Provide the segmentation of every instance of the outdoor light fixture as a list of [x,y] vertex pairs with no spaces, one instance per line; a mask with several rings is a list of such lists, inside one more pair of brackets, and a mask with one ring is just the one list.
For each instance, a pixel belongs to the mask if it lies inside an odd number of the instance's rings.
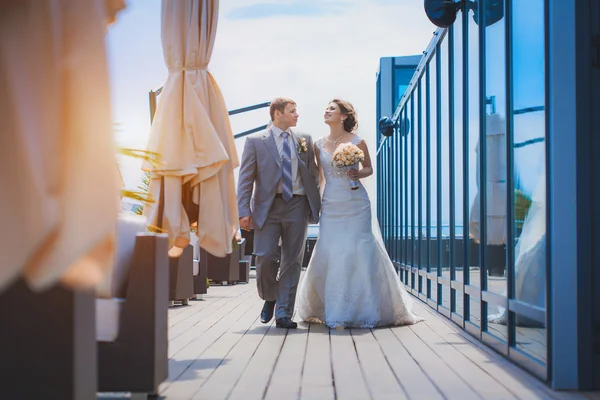
[[382,117],[379,121],[378,125],[379,131],[382,136],[380,143],[377,150],[376,155],[379,154],[380,151],[387,138],[391,137],[395,132],[399,133],[403,137],[409,134],[410,126],[410,121],[405,118],[395,122],[392,118],[386,117]]
[[[481,19],[479,9],[480,0],[462,0],[458,1],[450,0],[424,0],[424,6],[427,16],[432,23],[441,28],[446,28],[452,25],[456,19],[456,15],[466,4],[467,10],[473,10],[474,14],[473,18],[476,24],[479,24]],[[486,27],[491,25],[501,20],[504,15],[504,0],[486,0],[485,23]]]
[[387,117],[382,117],[379,121],[379,131],[383,137],[389,137],[393,135],[394,129],[396,128],[396,124],[391,118]]

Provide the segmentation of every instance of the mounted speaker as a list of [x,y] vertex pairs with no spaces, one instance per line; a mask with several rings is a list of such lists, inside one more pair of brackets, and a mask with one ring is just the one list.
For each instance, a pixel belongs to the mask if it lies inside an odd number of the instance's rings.
[[[492,25],[501,20],[504,16],[504,0],[486,0],[485,25],[486,27]],[[474,11],[473,18],[476,24],[480,25],[481,19],[478,4],[477,2],[472,2],[472,6],[469,7]]]
[[[455,22],[457,13],[466,5],[467,9],[474,11],[473,18],[476,24],[480,24],[482,19],[480,13],[480,8],[481,0],[461,0],[457,2],[453,0],[424,0],[424,6],[426,14],[430,21],[437,26],[443,28],[447,28]],[[485,27],[489,26],[501,20],[504,16],[504,0],[486,0],[485,23]]]
[[462,1],[456,2],[452,0],[424,0],[424,6],[426,14],[430,21],[435,25],[442,28],[446,28],[450,26],[455,22],[457,13],[462,7],[463,3]]

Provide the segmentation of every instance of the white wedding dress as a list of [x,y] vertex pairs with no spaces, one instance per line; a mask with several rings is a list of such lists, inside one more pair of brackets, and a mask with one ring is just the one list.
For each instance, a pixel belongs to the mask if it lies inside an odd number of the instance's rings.
[[[364,187],[361,183],[358,190],[350,190],[349,179],[345,171],[332,166],[332,155],[323,148],[323,138],[316,142],[320,152],[320,160],[326,180],[322,201],[319,236],[298,293],[298,316],[306,322],[323,323],[332,328],[342,327],[351,328],[370,328],[383,326],[413,324],[423,319],[410,312],[412,300],[402,285],[383,244],[378,228],[372,221],[371,203]],[[351,143],[358,144],[362,139],[355,134]]]

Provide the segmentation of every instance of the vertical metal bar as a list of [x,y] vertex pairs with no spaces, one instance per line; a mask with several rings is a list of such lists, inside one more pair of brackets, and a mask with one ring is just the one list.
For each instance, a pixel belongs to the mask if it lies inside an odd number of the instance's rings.
[[390,231],[391,251],[393,261],[397,263],[397,255],[396,251],[397,245],[396,233],[397,219],[397,192],[398,178],[396,172],[396,136],[392,134],[390,149],[390,161],[388,164],[388,168],[392,177],[390,192],[391,196],[391,207],[392,215],[391,220],[392,222]]
[[[456,280],[456,270],[454,249],[455,241],[455,148],[454,105],[454,28],[450,25],[447,38],[448,42],[448,123],[449,153],[449,201],[450,225],[449,229],[450,239],[449,259],[450,275],[451,282]],[[451,288],[450,304],[452,312],[456,312],[456,290]]]
[[[546,137],[545,146],[545,160],[546,164],[545,173],[546,191],[545,195],[546,205],[546,232],[547,236],[546,245],[546,323],[546,354],[547,358],[546,367],[546,375],[548,380],[554,375],[553,366],[555,365],[554,358],[554,330],[551,328],[554,324],[551,311],[554,307],[554,299],[552,287],[553,283],[554,270],[551,264],[556,260],[552,258],[551,248],[554,241],[553,235],[555,230],[547,228],[552,225],[557,226],[552,219],[552,209],[555,208],[552,194],[550,189],[552,185],[550,181],[554,167],[552,161],[552,150],[549,138],[552,110],[550,95],[551,82],[552,78],[550,74],[550,34],[551,30],[550,21],[550,6],[547,1],[544,4],[544,35],[545,39],[544,54],[544,67],[545,78],[544,83],[545,119],[545,133]],[[584,361],[579,363],[583,370],[588,372],[581,375],[579,381],[584,386],[589,385],[594,378],[600,376],[600,367],[597,362],[592,366]],[[598,23],[600,20],[600,7],[596,1],[595,12],[590,9],[590,14],[594,16],[590,20],[591,24],[590,28],[596,25],[596,34],[598,31]],[[516,322],[513,313],[508,312],[508,323],[516,327]],[[585,352],[586,347],[585,337],[582,337],[579,344],[580,354],[582,350]],[[596,74],[596,85],[592,86],[591,90],[595,92],[594,96],[598,96],[596,88],[598,87],[598,75]],[[512,12],[512,0],[507,2],[507,8],[509,4]],[[513,340],[516,342],[516,332],[515,333]],[[516,281],[514,274],[512,282]],[[511,28],[512,26],[512,13],[511,15]],[[598,327],[596,324],[596,332],[598,332]],[[596,273],[596,281],[599,279]],[[597,382],[594,388],[598,388]],[[589,5],[594,3],[590,0]],[[511,81],[512,79],[512,68],[511,70]],[[598,351],[596,351],[596,361],[597,357]],[[581,96],[586,96],[583,92]],[[594,219],[592,223],[595,227]],[[578,329],[582,329],[581,324]],[[595,320],[598,321],[597,315]],[[560,52],[552,52],[556,54]],[[589,358],[586,359],[591,362]]]
[[512,0],[505,0],[505,16],[506,20],[505,24],[506,60],[506,110],[507,116],[506,120],[507,128],[506,136],[507,178],[507,236],[506,254],[507,296],[506,312],[507,314],[508,346],[512,347],[516,346],[516,330],[514,313],[510,312],[508,306],[508,300],[514,298],[515,294],[514,286],[515,278],[514,264],[515,262],[515,254],[514,247],[516,242],[515,237],[514,184],[514,117],[513,110],[514,106],[513,75],[512,17]]
[[[426,201],[426,228],[427,232],[426,253],[426,269],[429,273],[431,269],[431,125],[430,121],[431,115],[431,104],[430,69],[430,64],[427,62],[426,69],[426,73],[425,77],[426,81],[426,102],[425,119],[427,124],[426,127],[426,186],[427,190]],[[427,276],[426,283],[426,295],[429,300],[431,297],[431,280]]]
[[[401,130],[396,132],[396,136],[398,136],[398,156],[397,160],[398,170],[398,191],[399,203],[398,207],[399,221],[399,227],[398,231],[399,241],[399,262],[402,263],[404,262],[404,241],[403,228],[405,222],[403,216],[404,216],[403,211],[404,202],[403,195],[404,195],[403,186],[404,181],[403,176],[402,152],[403,150],[403,139]],[[400,120],[402,124],[402,117],[403,111],[400,114]]]
[[389,139],[385,143],[386,148],[384,169],[386,170],[386,175],[387,179],[386,186],[386,228],[385,232],[386,240],[386,246],[389,253],[391,251],[390,232],[391,221],[392,217],[391,212],[391,188],[393,184],[392,176],[391,176],[389,168],[390,150],[390,143]]
[[392,179],[389,168],[390,148],[389,138],[385,143],[386,148],[384,168],[386,171],[387,182],[386,183],[386,224],[385,235],[386,247],[389,253],[391,249],[390,242],[390,236],[391,214],[391,185],[393,184]]
[[[463,12],[462,21],[462,64],[463,69],[462,82],[462,98],[463,102],[462,107],[463,147],[463,257],[464,269],[463,274],[463,278],[465,285],[470,285],[470,267],[471,263],[470,256],[470,247],[471,242],[470,238],[469,219],[470,212],[469,191],[470,172],[469,163],[469,152],[471,151],[469,140],[469,109],[470,105],[469,98],[469,21],[468,13]],[[465,297],[465,304],[464,313],[465,320],[471,320],[470,305],[470,295]]]
[[[480,316],[481,322],[480,331],[487,331],[487,306],[483,304],[481,297],[481,291],[487,291],[487,261],[486,257],[487,241],[487,160],[486,105],[486,55],[485,51],[486,47],[486,12],[482,11],[479,14],[479,119],[480,117],[479,125],[480,129],[479,136],[480,188],[480,244],[479,248],[480,262],[480,307],[481,312]],[[487,9],[487,0],[480,0],[479,6],[481,11]]]
[[400,229],[401,218],[400,214],[401,194],[401,180],[399,160],[400,160],[400,155],[399,151],[400,147],[400,139],[398,136],[397,130],[394,135],[395,136],[394,159],[394,166],[396,178],[395,184],[394,191],[396,198],[395,208],[396,214],[396,224],[394,232],[394,237],[396,249],[396,260],[398,264],[400,262],[400,258],[401,250],[399,233]]
[[[417,172],[418,176],[418,218],[417,217],[418,225],[418,269],[422,268],[422,227],[423,223],[422,218],[423,201],[422,194],[423,189],[422,184],[423,180],[422,167],[422,145],[423,147],[422,138],[422,90],[421,79],[419,79],[417,86],[418,99],[417,103],[418,136],[417,140],[418,156],[417,158],[418,162]],[[418,292],[422,293],[422,278],[419,274],[417,279],[418,285]]]
[[398,137],[397,132],[395,132],[394,137],[393,160],[393,167],[395,172],[394,191],[395,200],[394,204],[395,216],[394,237],[394,241],[396,262],[399,263],[400,259],[399,225],[400,223],[400,207],[399,209],[400,201],[400,187],[401,181],[398,162],[399,158],[399,145],[400,141]]
[[[381,183],[382,177],[381,160],[380,156],[376,155],[375,161],[377,170],[376,178],[377,208],[377,214],[378,223],[381,223],[382,212],[381,201]],[[381,62],[380,65],[380,72],[377,77],[376,84],[377,89],[376,104],[376,110],[377,122],[381,117],[381,83],[382,79],[381,74]],[[381,134],[379,131],[378,121],[375,128],[376,135],[376,143],[380,143],[381,138]]]
[[[415,267],[415,197],[415,136],[414,128],[411,133],[411,180],[411,267]],[[414,119],[415,115],[414,104],[414,91],[411,95],[410,103],[411,115],[412,126],[414,127]],[[415,290],[415,278],[413,273],[411,271],[411,288]]]
[[388,172],[385,168],[387,164],[387,149],[383,148],[381,152],[382,158],[382,166],[384,179],[384,194],[383,198],[384,210],[382,233],[383,238],[386,249],[389,251],[387,240],[387,232],[389,212],[388,205],[388,200],[389,184],[390,178],[389,180]]
[[[441,114],[441,64],[442,60],[440,43],[436,47],[436,153],[437,161],[436,165],[437,169],[436,173],[437,193],[437,235],[437,277],[442,276],[442,205],[443,201],[442,196],[442,132],[441,125],[442,121]],[[438,279],[436,283],[437,287],[437,305],[442,305],[443,298],[442,293],[442,286]]]
[[[389,222],[388,227],[388,247],[392,260],[396,261],[396,241],[395,237],[396,213],[396,203],[395,198],[397,179],[395,172],[395,137],[393,134],[392,137],[388,138],[388,146],[386,169],[390,177],[388,197]],[[395,61],[392,62],[391,72],[392,70],[391,82],[393,90],[392,93],[392,113],[396,107],[395,100],[399,91],[397,83]]]
[[[404,195],[404,204],[405,226],[404,230],[405,244],[405,255],[404,264],[409,266],[409,247],[410,241],[408,235],[409,224],[408,223],[409,220],[408,215],[409,210],[408,187],[408,138],[412,129],[412,125],[411,128],[407,130],[406,134],[403,138],[404,142]],[[406,103],[403,112],[405,121],[408,121],[408,110],[407,112],[408,103]],[[408,274],[406,277],[407,284],[408,282]],[[409,122],[412,124],[412,121]]]

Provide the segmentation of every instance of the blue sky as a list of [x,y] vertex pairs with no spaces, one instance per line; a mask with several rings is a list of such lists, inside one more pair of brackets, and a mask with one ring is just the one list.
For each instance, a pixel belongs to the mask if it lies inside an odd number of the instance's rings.
[[[300,115],[299,128],[318,139],[329,132],[322,120],[323,111],[330,98],[341,97],[351,101],[357,109],[360,125],[359,134],[364,137],[375,152],[375,81],[380,57],[421,54],[431,39],[435,28],[426,17],[420,0],[225,0],[220,3],[217,37],[209,68],[220,86],[229,109],[268,101],[277,96],[293,97],[298,103]],[[148,91],[162,86],[167,74],[162,53],[160,30],[160,0],[128,0],[128,6],[108,33],[108,44],[114,119],[118,123],[117,142],[127,147],[145,148],[150,127],[149,120]],[[518,65],[515,71],[515,104],[516,108],[539,105],[543,100],[543,77],[539,71],[543,64],[543,47],[539,46],[540,37],[531,34],[519,39],[514,48]],[[543,163],[543,145],[535,145],[514,153],[526,191],[533,192],[539,180]],[[488,92],[498,97],[499,112],[503,112],[503,78],[498,75],[504,62],[500,52],[489,54]],[[538,136],[543,129],[543,112],[520,117],[516,122],[515,139],[519,141]],[[264,124],[268,121],[268,111],[264,109],[231,118],[234,134]],[[543,33],[543,20],[532,19],[531,15],[542,15],[528,3],[515,18],[515,28]],[[136,160],[121,159],[121,167],[127,187],[136,187],[139,181],[140,165]],[[488,40],[495,41],[505,36],[499,23],[488,31]],[[472,198],[475,193],[475,175],[469,178]],[[472,41],[471,55],[476,59],[477,43]],[[238,150],[240,156],[244,140],[237,140]],[[475,156],[473,151],[471,171],[475,170]],[[459,142],[456,158],[462,158]],[[462,210],[457,210],[457,218],[462,219]],[[477,131],[471,141],[475,147]],[[445,210],[444,220],[449,219]]]
[[[277,96],[290,96],[298,102],[300,115],[299,128],[317,138],[327,134],[327,127],[322,121],[323,110],[331,98],[341,97],[351,101],[357,109],[361,128],[359,133],[375,148],[375,80],[380,57],[420,54],[428,45],[435,27],[426,19],[421,0],[281,0],[277,1],[223,0],[220,4],[217,38],[209,68],[220,86],[229,110],[270,100]],[[160,0],[128,0],[128,5],[108,33],[108,46],[114,119],[118,123],[117,142],[125,146],[142,148],[146,146],[149,130],[148,91],[162,86],[167,74],[163,58],[160,37]],[[268,122],[268,110],[260,110],[241,116],[233,116],[231,122],[235,134]],[[123,159],[121,165],[126,185],[135,188],[139,179],[139,162]],[[244,140],[238,140],[240,155]]]
[[292,16],[325,17],[342,12],[348,7],[353,6],[345,2],[325,2],[316,0],[310,1],[296,1],[288,3],[278,2],[259,2],[238,7],[233,9],[224,16],[230,19],[264,19],[273,17]]
[[[209,68],[220,86],[229,110],[270,100],[277,96],[288,96],[297,100],[300,114],[299,128],[318,139],[329,132],[322,121],[323,108],[331,98],[342,97],[352,102],[357,109],[360,123],[359,134],[367,139],[373,153],[375,149],[375,80],[380,57],[420,54],[427,46],[435,28],[426,18],[421,1],[409,0],[227,0],[221,2],[216,43]],[[108,43],[114,118],[118,124],[117,143],[128,147],[145,148],[150,127],[149,120],[148,91],[162,86],[167,74],[163,58],[160,37],[160,0],[128,0],[128,7],[110,29]],[[539,73],[543,57],[543,47],[539,46],[540,37],[529,35],[516,43],[514,50],[518,65],[515,69],[515,107],[538,106],[543,100],[543,76]],[[516,151],[515,158],[522,183],[528,192],[533,192],[543,171],[543,144]],[[497,96],[499,112],[503,113],[503,78],[499,75],[504,59],[491,51],[489,58],[488,92]],[[517,141],[539,136],[543,129],[543,113],[521,116],[515,123]],[[231,117],[234,134],[268,122],[268,110],[259,110],[245,115]],[[140,175],[139,162],[121,158],[121,167],[127,187],[137,187]],[[520,21],[519,15],[538,15],[537,10],[524,9],[515,18],[515,29],[527,29],[541,21]],[[470,160],[473,176],[469,177],[470,198],[476,193],[475,166],[476,156],[474,150]],[[505,36],[499,23],[488,31],[490,43]],[[473,41],[471,54],[476,59],[477,43]],[[457,159],[462,159],[461,145],[457,142]],[[240,156],[244,140],[238,140],[238,151]],[[474,129],[471,141],[475,147],[477,134]],[[456,218],[462,221],[462,209],[458,208]],[[457,187],[457,202],[461,200],[461,187]],[[445,208],[443,219],[448,222],[448,212]],[[444,183],[444,194],[449,190]],[[456,179],[461,180],[460,169]]]

